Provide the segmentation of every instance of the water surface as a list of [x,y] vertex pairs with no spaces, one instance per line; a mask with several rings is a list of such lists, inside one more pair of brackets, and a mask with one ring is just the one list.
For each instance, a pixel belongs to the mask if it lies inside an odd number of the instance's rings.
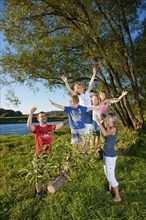
[[[0,124],[0,136],[15,135],[22,135],[29,134],[31,133],[26,126],[26,123],[19,123],[17,124]],[[54,122],[49,122],[49,124],[57,124],[60,122],[58,121]],[[32,124],[36,125],[39,123],[34,123]]]

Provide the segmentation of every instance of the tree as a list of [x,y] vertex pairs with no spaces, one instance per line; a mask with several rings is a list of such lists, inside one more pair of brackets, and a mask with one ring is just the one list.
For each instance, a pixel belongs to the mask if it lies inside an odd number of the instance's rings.
[[[122,91],[127,89],[129,93],[128,98],[124,97],[122,101],[113,107],[119,116],[124,126],[133,126],[136,130],[138,120],[144,127],[144,108],[142,103],[145,99],[144,94],[141,90],[141,85],[145,86],[141,79],[144,75],[144,73],[140,75],[138,66],[136,62],[136,58],[138,53],[137,49],[137,40],[142,41],[144,23],[139,18],[139,13],[145,9],[144,1],[140,0],[97,0],[59,0],[33,0],[19,1],[13,0],[5,1],[2,20],[3,24],[2,29],[10,45],[14,45],[15,51],[9,50],[3,57],[2,61],[4,74],[8,74],[13,80],[22,83],[27,83],[30,87],[35,81],[40,81],[48,88],[55,88],[55,86],[63,86],[59,76],[63,74],[68,76],[71,84],[77,81],[82,81],[86,84],[90,78],[91,66],[96,65],[98,69],[98,73],[96,79],[98,83],[97,89],[95,83],[94,92],[102,88],[108,91],[110,97],[117,97]],[[144,51],[142,55],[144,58]]]
[[16,111],[15,114],[15,116],[22,116],[22,112],[20,111]]
[[22,112],[20,111],[16,111],[15,113],[15,111],[10,109],[6,109],[0,108],[0,117],[13,116],[22,116]]

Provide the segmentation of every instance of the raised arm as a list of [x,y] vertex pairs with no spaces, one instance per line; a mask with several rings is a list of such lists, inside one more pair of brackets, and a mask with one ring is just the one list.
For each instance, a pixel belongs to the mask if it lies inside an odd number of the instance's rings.
[[127,95],[128,92],[127,91],[123,91],[121,96],[120,96],[117,98],[108,99],[103,102],[106,103],[111,104],[119,102],[125,95]]
[[33,132],[35,128],[33,124],[32,123],[32,119],[33,115],[37,108],[34,106],[30,111],[29,118],[28,116],[27,123],[27,128],[32,132]]
[[87,90],[89,94],[92,88],[93,84],[96,74],[96,67],[93,67],[93,74],[89,84],[89,85]]
[[96,117],[96,121],[100,129],[103,136],[105,137],[106,136],[115,135],[116,131],[116,129],[117,128],[113,127],[108,130],[107,130],[103,127],[101,119],[97,116],[94,117]]
[[64,112],[64,109],[65,107],[61,105],[56,103],[49,99],[50,103],[58,108],[62,109]]
[[71,88],[69,84],[66,76],[63,75],[60,77],[65,84],[68,91],[69,91],[70,95],[76,95],[76,94]]

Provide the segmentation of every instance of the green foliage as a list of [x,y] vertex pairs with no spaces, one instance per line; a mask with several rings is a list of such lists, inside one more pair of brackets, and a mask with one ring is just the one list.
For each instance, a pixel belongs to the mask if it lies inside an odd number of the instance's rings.
[[[145,71],[144,62],[139,62],[139,54],[145,60],[144,48],[139,46],[144,44],[145,34],[145,29],[144,16],[140,16],[140,12],[144,12],[144,0],[111,1],[113,0],[99,1],[76,1],[66,0],[60,1],[56,0],[42,1],[44,0],[36,1],[32,0],[26,1],[5,0],[2,12],[2,30],[8,42],[14,49],[7,49],[2,55],[2,74],[8,76],[1,79],[2,82],[10,86],[12,82],[18,82],[34,89],[34,82],[40,82],[46,87],[50,89],[63,86],[63,82],[59,78],[63,74],[67,76],[72,87],[75,82],[81,81],[86,87],[91,77],[93,64],[97,66],[97,73],[95,81],[98,81],[98,89],[94,83],[93,91],[104,88],[108,92],[111,97],[116,97],[121,94],[122,90],[129,90],[129,100],[125,99],[121,105],[114,106],[115,110],[121,117],[123,125],[136,127],[136,120],[143,121],[143,111],[146,107],[142,104],[145,100],[145,90],[146,86],[144,82]],[[20,103],[15,95],[6,98],[16,105]]]
[[14,116],[22,116],[22,113],[20,111],[16,111],[16,112],[10,109],[6,109],[0,108],[0,117]]
[[[41,179],[43,185],[42,196],[42,200],[38,201],[35,200],[35,175],[34,170],[31,166],[34,155],[35,148],[34,143],[34,138],[32,135],[16,136],[0,136],[0,179],[0,215],[2,220],[8,219],[13,220],[18,219],[59,220],[82,220],[86,219],[109,220],[118,220],[125,219],[130,220],[137,219],[142,220],[146,218],[146,209],[145,198],[146,194],[145,185],[146,180],[145,171],[146,161],[145,163],[146,153],[145,145],[146,143],[146,135],[144,134],[138,137],[136,133],[128,129],[127,128],[119,131],[119,138],[117,142],[117,146],[120,145],[120,140],[123,139],[125,143],[120,146],[124,148],[124,154],[120,156],[117,161],[116,174],[119,183],[122,200],[121,204],[113,204],[111,196],[106,194],[107,181],[104,174],[103,167],[103,161],[96,159],[94,154],[89,154],[85,156],[79,153],[73,156],[72,147],[70,144],[70,133],[68,128],[64,128],[54,133],[53,152],[49,153],[43,170],[45,175]],[[54,179],[59,175],[61,166],[65,163],[67,163],[68,169],[67,176],[67,180],[65,184],[57,193],[53,194],[47,195],[46,187],[47,181]],[[40,162],[44,161],[44,158],[40,158]]]
[[138,132],[134,130],[127,127],[123,128],[125,129],[120,130],[117,140],[116,145],[116,149],[125,151],[130,149],[130,146],[135,145],[137,144],[139,140],[139,136]]

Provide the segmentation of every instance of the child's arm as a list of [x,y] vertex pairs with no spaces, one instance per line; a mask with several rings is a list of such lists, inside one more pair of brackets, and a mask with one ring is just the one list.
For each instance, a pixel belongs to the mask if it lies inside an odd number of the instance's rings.
[[96,74],[96,67],[93,67],[93,74],[89,84],[89,85],[87,90],[89,94],[92,88],[93,84]]
[[49,99],[50,103],[58,108],[62,109],[64,112],[65,107],[56,103],[55,103]]
[[68,83],[67,77],[63,75],[62,74],[61,78],[65,84],[67,89],[71,95],[75,95],[77,94],[73,91]]
[[34,106],[31,110],[29,116],[27,120],[27,128],[32,132],[33,132],[35,128],[33,124],[32,125],[32,120],[33,114],[36,110],[37,108]]
[[100,106],[99,108],[99,105],[95,106],[87,107],[87,111],[95,110],[99,110]]
[[94,117],[96,117],[96,121],[100,129],[103,136],[105,137],[106,136],[115,135],[116,131],[116,127],[113,127],[108,130],[107,130],[103,127],[101,119],[97,116]]
[[127,95],[128,92],[127,91],[123,91],[121,96],[120,96],[117,98],[108,99],[103,102],[106,103],[111,104],[119,102],[123,97],[123,96]]
[[69,120],[67,119],[64,120],[64,121],[57,124],[56,125],[56,130],[57,130],[64,126],[64,125],[68,124]]

